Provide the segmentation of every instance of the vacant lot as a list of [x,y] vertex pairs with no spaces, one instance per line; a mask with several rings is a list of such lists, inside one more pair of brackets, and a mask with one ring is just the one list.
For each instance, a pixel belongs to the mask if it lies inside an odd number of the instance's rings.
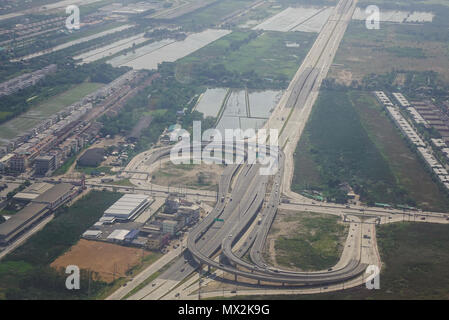
[[273,299],[277,298],[288,299],[342,299],[346,300],[353,299],[365,299],[369,300],[378,299],[438,299],[445,300],[449,299],[449,279],[447,275],[449,264],[449,225],[445,225],[422,223],[397,223],[389,225],[384,225],[378,228],[377,235],[381,258],[384,264],[380,275],[380,290],[368,290],[364,287],[356,288],[338,292],[315,295],[274,296],[242,297],[252,299]]
[[307,271],[320,270],[326,269],[335,265],[338,261],[342,252],[348,230],[348,226],[340,222],[338,217],[315,213],[286,211],[280,211],[277,215],[268,238],[267,243],[266,255],[269,261],[275,265],[288,268]]
[[176,165],[171,162],[166,162],[161,164],[161,166],[152,176],[152,183],[157,185],[179,187],[186,187],[204,190],[216,190],[216,185],[218,185],[219,180],[223,171],[223,167],[220,165],[208,165],[204,164],[198,165],[194,165],[184,164]]
[[350,80],[360,81],[366,76],[372,73],[379,74],[387,73],[392,70],[415,71],[421,72],[426,71],[436,71],[445,82],[449,82],[448,34],[447,27],[443,28],[430,24],[417,25],[409,24],[393,24],[383,23],[379,30],[369,30],[365,28],[364,22],[357,21],[350,24],[337,53],[335,63],[331,68],[329,77],[339,79],[343,84],[350,74]]
[[345,193],[340,187],[342,183],[348,183],[362,196],[362,201],[417,205],[422,208],[445,211],[449,206],[449,201],[426,171],[415,153],[410,149],[394,125],[383,112],[382,108],[369,93],[357,92],[323,91],[320,95],[296,151],[295,160],[295,170],[292,187],[296,191],[311,189],[322,191],[329,199],[344,200]]
[[80,241],[67,252],[51,263],[52,267],[58,270],[64,269],[69,265],[76,265],[81,269],[90,270],[98,279],[109,283],[120,277],[126,276],[127,271],[140,264],[144,258],[148,258],[149,255],[157,255],[137,248],[125,247],[108,243],[81,239]]
[[[205,47],[193,54],[179,61],[180,64],[202,64],[206,63],[212,66],[217,65],[223,65],[229,71],[244,73],[255,73],[261,78],[267,78],[271,79],[282,78],[291,79],[313,43],[316,35],[308,33],[298,32],[287,33],[275,32],[264,32],[255,38],[255,31],[235,31],[229,35]],[[290,43],[295,43],[300,46],[286,46]]]

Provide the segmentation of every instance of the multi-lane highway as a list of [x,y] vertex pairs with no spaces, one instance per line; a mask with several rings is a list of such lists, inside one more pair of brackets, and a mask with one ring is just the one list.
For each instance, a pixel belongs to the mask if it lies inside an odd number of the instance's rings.
[[[269,268],[261,254],[270,228],[280,203],[281,193],[295,200],[305,200],[289,190],[293,170],[292,161],[293,150],[301,134],[322,81],[326,75],[355,7],[355,0],[342,0],[338,4],[294,78],[280,103],[265,126],[280,131],[280,141],[285,153],[279,152],[278,159],[280,170],[272,176],[264,176],[259,173],[260,165],[246,163],[227,166],[219,184],[216,204],[212,211],[189,233],[186,245],[188,250],[160,276],[157,281],[150,284],[131,298],[136,299],[160,299],[174,288],[196,268],[205,265],[209,266],[240,278],[257,280],[259,284],[276,286],[283,285],[305,286],[328,285],[352,280],[364,273],[369,258],[365,258],[361,243],[363,239],[360,233],[348,235],[348,241],[352,241],[344,252],[338,265],[328,270],[307,273]],[[128,172],[132,174],[139,174],[139,168],[144,162],[147,168],[167,154],[162,153],[154,153],[133,159]],[[251,263],[241,259],[249,250]],[[353,224],[358,218],[351,217]]]

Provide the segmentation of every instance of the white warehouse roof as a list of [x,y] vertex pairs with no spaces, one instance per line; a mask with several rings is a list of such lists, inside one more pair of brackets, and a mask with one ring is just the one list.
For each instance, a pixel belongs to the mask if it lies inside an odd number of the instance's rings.
[[129,220],[138,213],[148,204],[149,200],[149,196],[145,195],[133,194],[127,194],[122,197],[104,212],[105,217],[114,217],[118,219],[125,220]]
[[112,240],[116,240],[123,241],[128,233],[130,232],[129,230],[119,229],[115,229],[107,238],[107,239]]

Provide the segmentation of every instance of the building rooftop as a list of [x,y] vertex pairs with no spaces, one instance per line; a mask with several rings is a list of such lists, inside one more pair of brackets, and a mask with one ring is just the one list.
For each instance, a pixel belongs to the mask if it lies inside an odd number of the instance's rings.
[[50,189],[45,192],[34,199],[34,202],[45,203],[52,203],[56,201],[68,192],[73,189],[73,185],[68,183],[61,183],[54,186]]
[[36,217],[41,213],[46,212],[46,204],[31,203],[15,214],[9,219],[5,222],[0,225],[0,236],[6,237],[12,233],[13,233],[23,226],[29,221]]

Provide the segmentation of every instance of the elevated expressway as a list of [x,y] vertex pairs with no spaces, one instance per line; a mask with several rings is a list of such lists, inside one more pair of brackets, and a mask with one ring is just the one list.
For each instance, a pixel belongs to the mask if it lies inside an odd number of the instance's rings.
[[[280,132],[279,140],[284,151],[279,153],[279,172],[272,176],[259,175],[260,164],[243,164],[227,166],[219,184],[217,199],[225,199],[218,202],[211,212],[190,232],[187,241],[188,252],[165,272],[163,278],[174,277],[179,282],[199,266],[192,261],[199,262],[200,267],[204,265],[218,269],[235,276],[255,280],[266,285],[317,286],[345,282],[360,276],[365,272],[366,267],[362,244],[361,227],[360,234],[350,234],[353,239],[352,245],[345,246],[344,255],[345,259],[340,261],[335,267],[328,270],[307,273],[269,268],[263,260],[261,254],[269,230],[279,206],[281,193],[301,202],[304,198],[290,192],[290,184],[293,173],[292,158],[293,152],[317,95],[322,80],[326,75],[337,49],[355,8],[355,0],[341,0],[323,29],[280,102],[267,123],[265,128],[277,128]],[[134,298],[157,298],[163,295],[151,295],[155,290],[150,289]],[[250,250],[251,263],[241,259]],[[172,284],[161,289],[169,291],[176,285]],[[161,155],[155,155],[149,162],[156,161]],[[215,259],[221,250],[221,259]],[[353,231],[357,223],[350,225]],[[352,222],[361,221],[357,217]]]
[[[356,251],[347,264],[334,270],[317,272],[296,272],[270,269],[262,260],[260,254],[264,245],[267,235],[280,203],[280,187],[282,180],[284,157],[283,152],[272,152],[271,147],[267,146],[273,161],[269,162],[280,168],[273,176],[259,174],[262,167],[260,163],[250,164],[246,163],[226,166],[225,171],[220,180],[218,191],[218,201],[213,209],[189,235],[186,247],[195,260],[201,264],[216,268],[231,274],[273,285],[279,284],[304,285],[319,285],[340,282],[355,277],[365,271],[366,265],[360,263],[360,253]],[[233,245],[244,235],[248,228],[259,216],[260,222],[252,230],[254,242],[248,241],[245,249],[240,251],[239,255],[234,254],[232,250]],[[147,163],[154,163],[170,155],[170,147],[156,150],[147,156]],[[251,264],[245,261],[241,257],[249,248],[252,243],[251,256],[255,264]],[[214,256],[220,250],[230,263],[215,261]],[[256,148],[251,143],[247,143],[249,148]],[[191,268],[197,268],[196,263],[191,263]],[[203,147],[212,145],[203,142]],[[267,192],[270,185],[272,189]],[[247,152],[244,148],[241,152]]]

